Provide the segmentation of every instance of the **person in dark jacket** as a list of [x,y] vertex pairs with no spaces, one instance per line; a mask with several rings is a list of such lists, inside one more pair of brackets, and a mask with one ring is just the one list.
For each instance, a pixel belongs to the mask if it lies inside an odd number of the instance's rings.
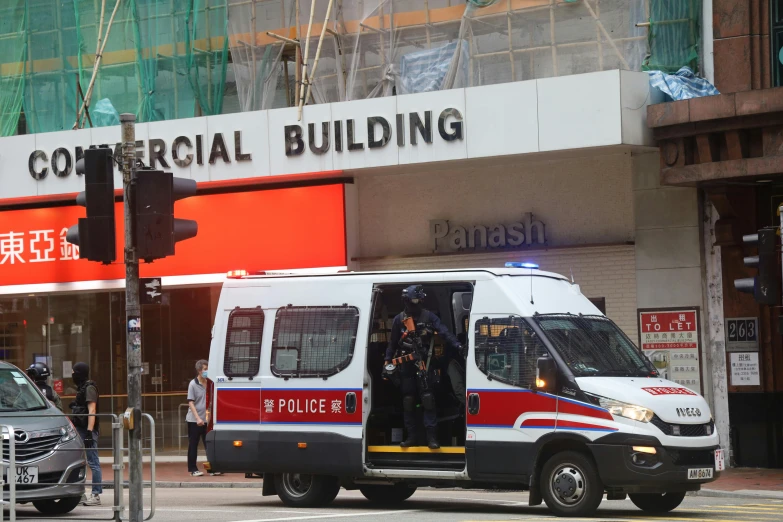
[[388,365],[396,359],[400,367],[401,377],[401,389],[403,396],[403,415],[407,436],[400,445],[405,448],[415,445],[417,440],[415,407],[418,398],[423,410],[423,417],[427,438],[427,444],[430,449],[440,448],[437,438],[437,418],[434,389],[436,377],[432,366],[433,336],[435,332],[443,338],[447,357],[460,358],[463,349],[458,340],[440,320],[435,314],[423,308],[422,301],[426,295],[421,285],[413,285],[403,289],[402,296],[404,310],[393,319],[390,339],[386,352],[384,366]]
[[84,443],[86,456],[92,475],[92,488],[91,495],[83,497],[82,504],[86,506],[101,506],[100,495],[102,491],[102,475],[97,448],[97,442],[99,435],[99,418],[95,416],[98,412],[98,389],[96,383],[89,379],[90,371],[89,365],[83,362],[78,362],[72,366],[72,378],[77,388],[76,398],[70,405],[73,414],[72,421]]
[[44,394],[48,400],[56,406],[61,412],[63,411],[62,402],[59,396],[53,388],[48,384],[47,380],[51,375],[50,370],[46,364],[41,362],[36,362],[27,369],[27,374]]

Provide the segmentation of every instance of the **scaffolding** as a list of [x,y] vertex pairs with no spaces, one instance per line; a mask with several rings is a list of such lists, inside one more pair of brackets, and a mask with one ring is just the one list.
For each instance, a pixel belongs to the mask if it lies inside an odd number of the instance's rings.
[[[498,0],[484,8],[459,0],[335,0],[331,16],[326,17],[327,0],[316,3],[312,26],[310,22],[311,0],[229,0],[230,44],[236,77],[248,80],[239,91],[243,111],[296,105],[302,81],[313,85],[308,103],[321,103],[492,84],[613,69],[640,70],[648,48],[648,29],[640,25],[649,21],[649,0]],[[318,70],[310,80],[302,70],[302,61],[313,63],[320,33],[327,34],[320,52]]]

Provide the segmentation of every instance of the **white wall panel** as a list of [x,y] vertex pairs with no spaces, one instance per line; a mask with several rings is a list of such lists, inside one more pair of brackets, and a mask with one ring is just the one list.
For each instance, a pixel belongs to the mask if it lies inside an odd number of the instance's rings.
[[[0,139],[0,198],[11,198],[36,196],[39,187],[43,186],[42,182],[37,181],[30,175],[28,165],[30,153],[35,150],[35,135],[24,135],[22,136],[14,136]],[[38,170],[45,165],[51,171],[49,163],[38,162]]]
[[[465,122],[465,90],[460,88],[452,90],[400,96],[397,97],[397,112],[405,114],[405,126],[408,131],[406,135],[405,146],[399,148],[399,164],[424,163],[438,161],[455,160],[467,158],[467,132],[470,126],[470,122]],[[442,111],[449,108],[457,109],[462,116],[463,130],[463,139],[457,139],[453,141],[446,141],[440,135],[438,129],[438,119]],[[432,144],[426,144],[418,134],[418,145],[411,145],[409,115],[416,111],[424,122],[426,111],[432,111]],[[453,122],[453,118],[449,118],[446,124],[447,131],[451,132],[449,125]]]
[[[204,164],[209,165],[209,177],[211,181],[241,178],[270,176],[269,161],[268,111],[255,111],[249,113],[212,116],[206,118],[208,137],[205,144]],[[230,163],[226,164],[218,155],[213,164],[209,163],[210,151],[217,133],[221,133],[223,138]],[[245,155],[250,154],[250,158],[238,162],[237,157],[238,151]],[[235,142],[236,132],[240,133],[240,146],[239,151]]]
[[466,121],[468,125],[467,153],[469,158],[475,158],[539,152],[537,81],[527,81],[466,89]]
[[[297,108],[274,109],[268,112],[270,135],[269,133],[270,163],[271,175],[278,175],[328,171],[334,170],[332,154],[334,148],[323,154],[314,154],[309,150],[307,134],[309,123],[314,123],[315,128],[319,128],[323,122],[331,122],[331,104],[304,106],[302,121],[297,121]],[[289,125],[299,125],[302,130],[302,139],[304,143],[304,149],[300,155],[285,156],[285,127]]]
[[[341,120],[342,134],[342,151],[338,152],[335,147],[334,123],[330,133],[331,140],[330,149],[333,155],[335,169],[342,170],[398,165],[396,117],[397,101],[396,97],[386,97],[331,104],[332,110],[332,120]],[[380,117],[386,120],[391,132],[388,143],[381,147],[370,148],[368,137],[368,121],[369,117]],[[348,120],[353,120],[353,135],[355,144],[363,144],[363,148],[356,150],[349,150],[349,143],[347,138]],[[375,123],[374,134],[375,141],[380,141],[383,136],[383,131],[380,123]],[[316,133],[320,138],[320,127],[315,126]],[[321,143],[319,138],[316,144]]]

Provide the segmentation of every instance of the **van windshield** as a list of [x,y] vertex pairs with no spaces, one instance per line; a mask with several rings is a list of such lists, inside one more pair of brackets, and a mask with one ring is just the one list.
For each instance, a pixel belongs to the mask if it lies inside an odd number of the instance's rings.
[[647,359],[612,321],[603,316],[558,315],[538,315],[533,318],[576,377],[601,376],[641,376],[646,377],[658,375],[656,370]]
[[7,368],[2,368],[0,371],[0,412],[15,412],[39,410],[48,408],[43,398],[33,383],[31,383],[19,370]]

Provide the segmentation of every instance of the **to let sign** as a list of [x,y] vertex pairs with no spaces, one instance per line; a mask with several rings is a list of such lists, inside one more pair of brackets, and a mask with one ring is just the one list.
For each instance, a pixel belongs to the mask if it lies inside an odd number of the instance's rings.
[[699,337],[698,314],[696,309],[684,309],[680,310],[639,311],[640,339],[640,345],[644,352],[656,367],[663,378],[671,380],[700,393]]
[[749,353],[730,353],[731,375],[731,386],[760,386],[760,372],[759,357],[757,352]]

